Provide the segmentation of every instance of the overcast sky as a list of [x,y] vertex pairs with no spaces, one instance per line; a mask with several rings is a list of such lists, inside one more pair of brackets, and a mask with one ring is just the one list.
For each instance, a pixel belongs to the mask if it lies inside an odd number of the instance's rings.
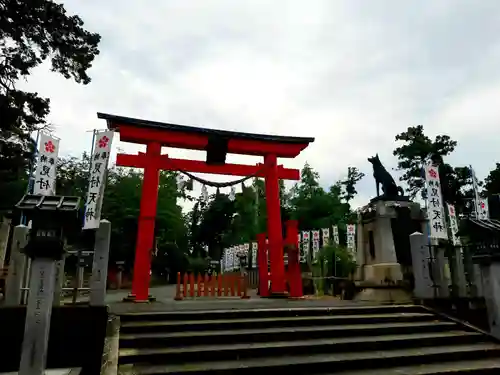
[[[316,141],[296,160],[282,160],[286,166],[300,168],[306,160],[320,173],[322,185],[327,186],[344,177],[348,166],[356,166],[368,176],[357,186],[360,194],[355,203],[363,204],[375,193],[371,167],[366,158],[377,152],[388,169],[397,166],[391,151],[396,147],[394,136],[411,125],[423,124],[428,136],[446,133],[460,144],[448,161],[456,165],[472,164],[482,179],[500,158],[500,1],[496,0],[337,0],[267,0],[147,0],[69,0],[64,2],[68,11],[82,16],[87,29],[102,35],[100,54],[90,72],[92,83],[84,87],[49,72],[46,65],[37,69],[25,86],[51,99],[50,121],[56,126],[56,133],[61,139],[61,153],[77,155],[90,148],[92,129],[105,127],[105,122],[96,118],[97,111],[160,121],[239,131],[315,137]],[[178,157],[203,159],[202,153],[167,150],[169,154]],[[255,163],[255,158],[230,157],[229,161]],[[129,152],[139,149],[116,141],[115,145]]]

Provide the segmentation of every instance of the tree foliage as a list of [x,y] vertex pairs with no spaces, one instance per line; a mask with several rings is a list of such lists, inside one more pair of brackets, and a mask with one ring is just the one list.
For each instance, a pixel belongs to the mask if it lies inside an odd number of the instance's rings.
[[79,83],[87,85],[90,81],[88,71],[99,52],[98,47],[100,36],[84,29],[82,19],[75,15],[68,15],[63,5],[47,0],[0,0],[0,184],[0,191],[12,189],[12,185],[16,185],[16,181],[27,180],[26,176],[35,141],[30,137],[33,131],[49,127],[45,121],[50,109],[50,99],[40,97],[37,93],[24,91],[17,88],[16,83],[30,75],[33,69],[49,59],[51,65],[51,70]]
[[491,196],[490,195],[500,194],[500,163],[496,163],[496,165],[495,169],[491,170],[486,178],[484,182],[485,195]]
[[409,127],[406,131],[396,135],[395,140],[404,143],[393,151],[393,155],[397,157],[398,161],[398,170],[404,171],[400,179],[408,184],[407,192],[414,199],[424,186],[424,177],[422,174],[422,168],[433,155],[445,156],[453,152],[458,143],[446,135],[439,135],[435,137],[434,141],[424,134],[424,129],[422,125],[418,125],[414,127]]

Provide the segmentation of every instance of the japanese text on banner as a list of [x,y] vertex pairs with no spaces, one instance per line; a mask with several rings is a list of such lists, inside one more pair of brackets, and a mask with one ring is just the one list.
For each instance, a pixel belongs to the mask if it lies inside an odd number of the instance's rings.
[[427,212],[430,228],[430,237],[435,238],[448,239],[446,224],[444,217],[443,203],[441,189],[440,179],[438,169],[432,165],[427,165],[425,168],[425,172],[427,188]]
[[346,236],[347,248],[354,251],[356,246],[355,243],[356,225],[352,224],[348,224],[350,225],[347,225],[347,232]]
[[59,145],[59,140],[52,137],[44,133],[40,133],[40,140],[38,160],[36,168],[33,190],[33,194],[38,195],[55,195],[56,173]]
[[87,198],[83,229],[94,229],[99,227],[100,218],[101,212],[102,200],[104,192],[106,173],[110,155],[112,141],[114,132],[112,131],[104,131],[96,134],[96,138],[91,163],[91,167],[89,179],[89,186]]
[[339,245],[340,243],[338,228],[336,225],[333,225],[332,228],[333,238],[334,244]]

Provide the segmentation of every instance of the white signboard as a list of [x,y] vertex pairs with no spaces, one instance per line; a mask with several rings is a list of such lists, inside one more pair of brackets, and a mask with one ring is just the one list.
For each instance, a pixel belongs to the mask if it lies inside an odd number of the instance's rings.
[[443,203],[441,191],[440,177],[439,176],[438,168],[428,164],[425,168],[425,172],[427,187],[427,212],[430,228],[430,237],[435,238],[448,239],[446,223],[444,217]]
[[450,223],[450,227],[452,236],[452,242],[454,246],[460,246],[461,244],[460,238],[457,235],[459,230],[457,217],[456,214],[455,208],[452,204],[447,204],[448,211]]
[[33,194],[38,195],[55,195],[56,175],[56,169],[58,157],[59,145],[59,140],[44,133],[40,133],[40,140],[38,158],[35,175],[33,190]]
[[102,202],[104,191],[107,167],[110,155],[112,141],[114,133],[113,130],[96,133],[94,149],[91,162],[91,167],[89,181],[89,186],[87,198],[83,229],[95,229],[99,227],[101,212]]

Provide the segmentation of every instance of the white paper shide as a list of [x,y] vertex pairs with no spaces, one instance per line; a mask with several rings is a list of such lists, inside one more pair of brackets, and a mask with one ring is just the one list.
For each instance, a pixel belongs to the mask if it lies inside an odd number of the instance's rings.
[[56,175],[56,169],[58,157],[59,145],[59,140],[44,133],[40,133],[40,141],[38,153],[38,160],[36,168],[33,190],[33,194],[38,195],[55,195]]
[[425,166],[425,171],[427,190],[427,212],[430,228],[430,237],[435,238],[448,239],[446,223],[444,217],[443,201],[442,197],[439,173],[437,167],[430,165]]
[[101,214],[102,198],[104,191],[107,168],[109,160],[114,131],[105,131],[96,133],[94,149],[91,162],[91,167],[89,179],[89,188],[87,198],[83,229],[94,229],[98,228]]

